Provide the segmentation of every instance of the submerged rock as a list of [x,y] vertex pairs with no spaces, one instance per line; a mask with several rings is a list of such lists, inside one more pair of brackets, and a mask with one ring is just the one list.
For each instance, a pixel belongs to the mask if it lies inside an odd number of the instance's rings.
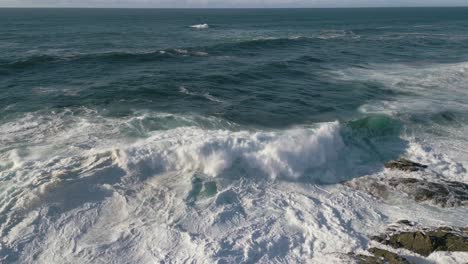
[[428,228],[415,227],[413,230],[408,230],[394,231],[393,230],[378,236],[372,237],[372,239],[386,245],[396,248],[404,248],[424,256],[428,256],[435,251],[461,251],[468,252],[468,228],[441,227],[432,229]]
[[411,172],[423,170],[429,166],[425,165],[402,158],[403,159],[388,161],[384,166],[389,169],[396,169],[404,171]]
[[216,195],[217,191],[217,187],[216,182],[202,179],[203,178],[194,177],[192,180],[192,188],[190,192],[189,192],[187,196],[186,201],[188,204],[192,205],[197,201],[202,198],[208,198],[213,196]]
[[370,248],[368,251],[373,254],[372,256],[364,255],[354,255],[356,261],[360,264],[409,264],[410,262],[403,257],[399,255],[389,251],[383,249],[377,248]]

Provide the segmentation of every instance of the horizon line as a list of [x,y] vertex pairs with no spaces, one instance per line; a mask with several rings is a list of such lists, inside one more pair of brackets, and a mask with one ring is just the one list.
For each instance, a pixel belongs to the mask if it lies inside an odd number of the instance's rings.
[[121,7],[87,6],[58,6],[60,7],[52,6],[0,6],[0,9],[361,9],[384,8],[394,9],[399,8],[467,8],[468,4],[466,5],[442,5],[420,6],[349,6],[311,7],[284,7],[280,6],[264,7],[260,6],[246,7],[140,7],[123,6]]

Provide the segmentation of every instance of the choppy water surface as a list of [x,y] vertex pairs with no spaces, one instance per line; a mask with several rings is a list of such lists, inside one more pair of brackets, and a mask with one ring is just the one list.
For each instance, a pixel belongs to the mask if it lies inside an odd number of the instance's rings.
[[120,263],[186,262],[203,263],[340,262],[343,254],[365,249],[369,243],[368,237],[391,222],[404,218],[431,224],[462,225],[468,214],[461,208],[444,209],[404,201],[385,202],[366,194],[346,187],[341,183],[364,176],[391,177],[393,172],[383,169],[385,161],[403,156],[428,164],[431,172],[423,177],[467,182],[468,146],[468,8],[409,8],[405,9],[154,10],[92,9],[0,9],[0,260],[6,263]]

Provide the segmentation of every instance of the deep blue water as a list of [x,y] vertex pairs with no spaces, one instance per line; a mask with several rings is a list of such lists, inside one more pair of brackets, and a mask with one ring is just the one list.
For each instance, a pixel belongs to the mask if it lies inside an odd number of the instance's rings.
[[[207,9],[203,10],[147,9],[0,9],[0,120],[10,120],[22,113],[60,111],[84,107],[94,109],[105,116],[127,116],[141,109],[169,113],[190,113],[217,117],[242,125],[277,128],[324,121],[354,119],[361,115],[356,109],[370,101],[389,100],[412,93],[410,89],[397,90],[372,80],[346,80],[334,78],[328,73],[353,68],[372,69],[377,65],[407,64],[415,67],[436,64],[465,62],[468,56],[468,8],[406,8],[370,9]],[[210,26],[205,29],[196,29],[189,26],[206,23]]]

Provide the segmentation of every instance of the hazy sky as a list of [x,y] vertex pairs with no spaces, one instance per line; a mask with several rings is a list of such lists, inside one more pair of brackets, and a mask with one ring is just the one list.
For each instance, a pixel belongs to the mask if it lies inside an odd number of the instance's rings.
[[396,6],[468,6],[468,0],[0,0],[0,7],[360,7],[365,6],[369,7]]

